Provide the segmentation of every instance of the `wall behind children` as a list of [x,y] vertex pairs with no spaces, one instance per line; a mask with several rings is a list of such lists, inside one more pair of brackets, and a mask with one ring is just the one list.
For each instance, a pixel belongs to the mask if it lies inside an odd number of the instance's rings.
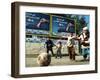
[[[72,75],[56,76],[46,77],[30,78],[26,78],[16,79],[11,77],[10,75],[11,73],[10,74],[11,68],[11,2],[18,1],[34,2],[43,3],[49,3],[60,4],[79,5],[94,6],[98,6],[98,12],[99,15],[100,14],[100,0],[1,0],[0,5],[0,80],[86,80],[84,79],[89,80],[100,80],[100,55],[99,53],[98,56],[98,67],[99,69],[97,74],[88,74]],[[100,47],[100,38],[98,35],[98,39],[99,43],[98,41],[99,46],[97,47]],[[99,32],[100,28],[100,24],[98,23],[98,31]],[[98,20],[99,23],[100,22],[100,17],[98,14]],[[98,53],[100,52],[100,48],[98,51]],[[99,35],[99,33],[97,34]]]

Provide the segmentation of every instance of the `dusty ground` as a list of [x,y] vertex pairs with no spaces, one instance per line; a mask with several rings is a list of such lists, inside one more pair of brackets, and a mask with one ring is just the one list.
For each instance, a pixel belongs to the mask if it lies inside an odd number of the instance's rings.
[[[53,57],[51,59],[51,64],[48,66],[53,66],[60,65],[58,66],[65,65],[80,65],[89,64],[89,61],[83,61],[83,57],[81,56],[76,56],[76,60],[74,61],[69,60],[69,56],[65,56],[60,59],[60,58],[55,59],[57,58]],[[27,57],[26,60],[26,67],[34,67],[39,66],[37,63],[37,58]]]
[[[37,63],[37,57],[40,53],[45,52],[46,52],[46,49],[43,43],[32,43],[26,42],[26,53],[25,51],[26,55],[26,67],[34,67],[39,66]],[[76,61],[71,61],[69,60],[69,56],[64,56],[60,59],[55,59],[55,57],[53,57],[51,58],[51,62],[50,66],[61,65],[76,65],[89,64],[89,61],[83,61],[82,62],[83,58],[82,56],[76,56]],[[65,46],[64,44],[62,50],[62,55],[68,55],[67,48],[66,44]],[[56,54],[56,49],[57,51],[56,47],[53,47],[54,54]],[[78,48],[74,49],[77,50],[77,49]]]

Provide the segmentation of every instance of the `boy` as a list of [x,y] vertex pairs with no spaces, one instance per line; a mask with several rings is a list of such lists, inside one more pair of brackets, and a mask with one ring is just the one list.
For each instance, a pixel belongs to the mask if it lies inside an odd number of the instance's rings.
[[46,42],[45,42],[47,50],[48,55],[50,50],[51,52],[54,57],[53,48],[54,44],[52,40],[50,38],[50,36]]
[[63,42],[59,41],[56,46],[57,47],[57,51],[56,58],[58,57],[62,58],[61,51],[62,47],[62,43]]
[[75,44],[74,40],[73,33],[71,33],[68,38],[67,44],[67,48],[70,60],[75,60],[75,50],[74,46]]

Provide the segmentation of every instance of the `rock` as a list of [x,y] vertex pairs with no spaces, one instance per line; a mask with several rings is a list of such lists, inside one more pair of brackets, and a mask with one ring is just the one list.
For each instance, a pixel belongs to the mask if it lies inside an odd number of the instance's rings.
[[51,55],[50,55],[46,53],[42,53],[38,55],[40,56],[37,57],[37,62],[39,65],[40,66],[46,66],[50,65],[51,61]]

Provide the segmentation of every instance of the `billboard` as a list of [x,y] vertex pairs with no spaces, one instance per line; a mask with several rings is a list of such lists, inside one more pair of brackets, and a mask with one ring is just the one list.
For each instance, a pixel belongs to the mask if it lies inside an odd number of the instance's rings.
[[27,33],[40,34],[49,34],[49,30],[50,26],[49,27],[50,23],[50,16],[47,14],[41,13],[27,12],[26,13],[25,17],[26,15],[26,31]]
[[75,24],[74,20],[68,19],[65,17],[57,16],[53,15],[52,18],[52,31],[53,35],[63,36],[67,36],[68,33],[75,33]]

